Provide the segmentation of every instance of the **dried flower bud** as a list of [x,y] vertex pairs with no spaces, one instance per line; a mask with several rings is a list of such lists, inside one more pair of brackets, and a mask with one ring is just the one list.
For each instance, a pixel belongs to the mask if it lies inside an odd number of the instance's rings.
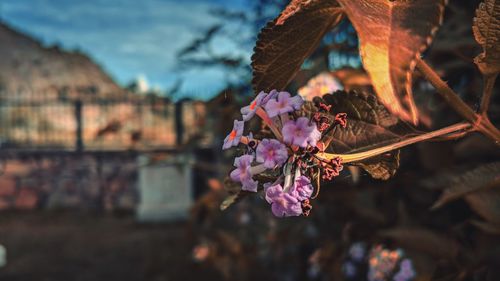
[[318,131],[323,132],[327,130],[330,126],[330,121],[327,117],[323,116],[320,112],[316,112],[313,116],[313,119],[317,125]]
[[345,113],[340,113],[336,114],[334,122],[335,125],[339,125],[343,128],[346,128],[347,124],[347,114]]
[[314,147],[312,148],[310,153],[315,154],[317,154],[318,153],[320,149],[316,146],[317,147]]
[[343,169],[343,166],[341,162],[342,161],[340,157],[337,157],[333,159],[327,164],[325,163],[323,164],[322,177],[323,180],[332,180],[333,178],[338,176]]
[[301,202],[302,211],[302,215],[307,217],[308,215],[309,217],[310,212],[312,209],[312,205],[310,203],[309,199],[305,199],[305,200]]
[[329,112],[332,106],[333,105],[327,105],[324,103],[319,103],[319,106],[318,106],[320,110],[321,111],[325,112]]
[[319,112],[315,112],[313,115],[313,119],[315,122],[319,122],[322,116],[323,115]]

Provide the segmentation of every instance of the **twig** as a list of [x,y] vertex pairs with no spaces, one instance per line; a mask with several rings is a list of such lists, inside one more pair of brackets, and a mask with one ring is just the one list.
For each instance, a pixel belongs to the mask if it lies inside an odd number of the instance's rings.
[[[495,141],[496,144],[500,144],[500,132],[489,120],[486,115],[477,114],[464,102],[460,98],[439,76],[430,66],[421,59],[417,57],[417,67],[427,80],[435,87],[437,91],[457,113],[458,113],[473,125],[473,127]],[[488,96],[486,100],[489,100]]]
[[437,137],[429,141],[436,142],[441,142],[445,141],[456,140],[461,138],[465,136],[472,131],[473,131],[472,127],[467,130],[446,135],[440,136],[442,137]]
[[467,123],[459,123],[438,130],[426,133],[413,137],[391,144],[381,147],[362,152],[349,154],[338,154],[322,153],[318,153],[317,156],[328,160],[333,159],[337,157],[341,158],[343,163],[349,163],[356,162],[389,152],[412,144],[423,141],[450,134],[462,131],[471,128],[471,124]]
[[485,115],[486,115],[488,110],[493,90],[496,79],[498,75],[498,73],[496,73],[492,75],[485,75],[484,78],[484,86],[483,93],[481,101],[479,113]]

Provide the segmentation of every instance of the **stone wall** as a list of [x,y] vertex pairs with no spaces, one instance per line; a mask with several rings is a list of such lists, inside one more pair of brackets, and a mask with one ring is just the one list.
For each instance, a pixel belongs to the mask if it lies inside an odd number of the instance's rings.
[[138,167],[135,154],[123,152],[112,154],[74,154],[15,156],[1,159],[0,174],[0,209],[58,209],[73,208],[103,210],[134,209],[138,201],[137,183],[138,175]]

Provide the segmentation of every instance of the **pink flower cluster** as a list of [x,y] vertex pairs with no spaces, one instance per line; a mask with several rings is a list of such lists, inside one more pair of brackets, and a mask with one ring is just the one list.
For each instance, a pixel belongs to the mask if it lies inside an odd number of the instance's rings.
[[[273,214],[278,217],[308,215],[311,208],[310,201],[314,191],[311,179],[323,172],[322,179],[330,180],[342,170],[341,159],[339,158],[327,161],[317,156],[324,146],[321,141],[323,135],[337,125],[345,127],[346,123],[346,115],[338,115],[332,120],[328,119],[330,107],[322,103],[317,106],[317,111],[312,119],[305,117],[299,117],[297,113],[303,108],[304,100],[299,96],[292,96],[287,92],[274,90],[268,93],[262,92],[248,105],[241,109],[242,121],[235,120],[233,128],[229,135],[225,138],[222,149],[226,149],[243,144],[247,145],[248,153],[235,158],[234,163],[235,169],[230,173],[230,177],[233,181],[241,183],[243,191],[258,192],[261,185],[265,193],[265,199],[271,206]],[[245,122],[251,120],[255,115],[259,116],[274,134],[274,138],[255,139],[250,132],[248,136],[243,135]],[[256,176],[269,170],[281,172],[279,176],[272,182],[259,183]]]
[[[376,244],[370,248],[363,242],[355,242],[349,249],[348,254],[342,268],[346,280],[357,280],[380,281],[390,280],[397,281],[410,281],[415,279],[416,273],[412,260],[406,256],[404,250],[399,248],[392,250],[387,248],[380,244]],[[366,268],[369,270],[366,272]]]

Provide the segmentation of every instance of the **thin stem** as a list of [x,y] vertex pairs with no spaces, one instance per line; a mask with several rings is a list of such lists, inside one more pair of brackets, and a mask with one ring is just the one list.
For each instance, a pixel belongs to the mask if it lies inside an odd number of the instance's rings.
[[472,126],[468,123],[459,123],[454,125],[413,137],[391,144],[381,147],[362,152],[350,154],[338,154],[322,153],[318,153],[317,156],[328,160],[333,159],[336,157],[340,157],[343,163],[349,163],[356,162],[379,155],[419,142],[431,139],[437,137],[460,131],[468,129]]
[[321,187],[321,169],[318,168],[317,170],[316,177],[316,191],[314,195],[315,196],[311,196],[311,199],[316,199],[319,194]]
[[486,115],[488,110],[493,90],[496,79],[498,75],[498,73],[496,73],[492,75],[485,75],[484,80],[484,86],[479,113],[482,114]]
[[276,137],[280,140],[283,138],[279,130],[274,124],[274,123],[269,117],[265,111],[259,106],[257,110],[256,109],[256,113],[264,122],[271,130]]
[[451,134],[440,136],[442,137],[437,137],[429,141],[437,142],[441,142],[445,141],[456,140],[465,136],[472,131],[473,131],[473,128],[471,127],[468,129],[463,131],[457,132]]
[[285,178],[284,180],[283,189],[286,193],[292,185],[292,166],[293,162],[289,162],[285,165],[284,170]]
[[253,166],[250,168],[250,172],[252,175],[256,175],[261,173],[265,171],[266,169],[264,165],[265,164],[258,164],[260,165]]
[[477,122],[477,117],[475,112],[464,102],[460,98],[439,76],[426,62],[419,58],[417,58],[417,67],[420,71],[426,78],[436,89],[441,96],[449,103],[451,107],[461,114],[464,118],[473,123]]
[[280,117],[282,126],[284,126],[284,125],[289,119],[289,114],[287,113],[282,113],[284,114],[280,114]]
[[476,113],[464,102],[460,98],[439,76],[430,66],[421,59],[417,57],[417,67],[430,83],[435,87],[437,91],[447,102],[453,109],[473,125],[475,129],[476,129],[495,141],[495,143],[500,144],[500,131],[491,123],[487,117]]

